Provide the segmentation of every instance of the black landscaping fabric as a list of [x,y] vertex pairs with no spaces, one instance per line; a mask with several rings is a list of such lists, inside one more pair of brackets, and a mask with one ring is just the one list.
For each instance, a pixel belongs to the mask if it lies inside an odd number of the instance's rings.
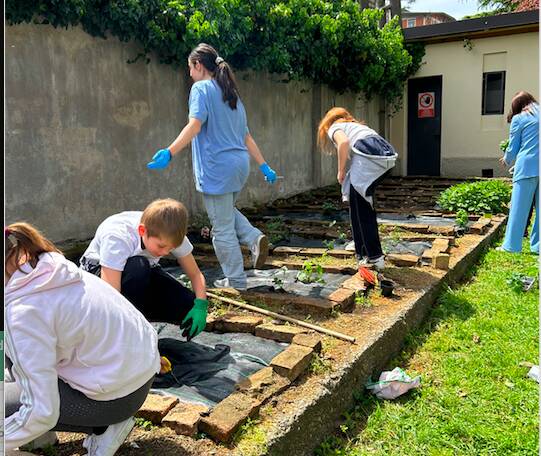
[[172,365],[172,373],[156,376],[152,392],[178,396],[183,402],[199,403],[212,407],[233,392],[238,382],[268,365],[273,358],[288,345],[257,337],[251,334],[237,333],[218,334],[203,332],[189,342],[183,339],[178,326],[166,324],[154,324],[159,334],[158,347],[161,355],[167,357]]

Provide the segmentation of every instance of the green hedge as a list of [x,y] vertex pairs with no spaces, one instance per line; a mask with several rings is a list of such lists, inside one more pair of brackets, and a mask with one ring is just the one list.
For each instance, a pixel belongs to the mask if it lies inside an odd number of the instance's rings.
[[361,10],[356,0],[176,0],[172,1],[162,0],[7,0],[5,4],[7,24],[29,22],[64,27],[80,25],[93,36],[105,37],[107,31],[123,41],[136,41],[142,46],[144,55],[154,52],[162,63],[184,65],[190,50],[200,42],[212,44],[237,69],[265,70],[274,73],[287,73],[290,79],[303,79],[325,84],[340,92],[348,90],[365,93],[369,97],[377,93],[397,107],[401,101],[404,81],[419,68],[425,47],[419,45],[405,46],[401,29],[397,17],[380,29],[379,24],[383,11],[375,9]]
[[438,203],[444,210],[455,211],[464,210],[470,213],[477,214],[490,213],[495,214],[508,212],[507,204],[510,202],[511,192],[511,185],[501,180],[488,180],[469,183],[464,183],[452,186],[441,193]]

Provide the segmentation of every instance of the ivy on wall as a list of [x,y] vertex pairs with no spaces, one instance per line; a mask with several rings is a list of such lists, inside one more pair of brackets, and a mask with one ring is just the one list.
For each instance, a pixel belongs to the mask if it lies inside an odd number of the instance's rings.
[[190,50],[202,41],[211,44],[237,69],[263,70],[273,73],[286,73],[290,79],[307,80],[324,84],[339,92],[347,91],[363,92],[369,97],[377,94],[396,106],[400,105],[404,81],[419,68],[424,51],[422,46],[405,46],[398,18],[392,20],[383,27],[379,26],[383,11],[376,9],[361,9],[355,0],[91,0],[5,0],[7,24],[29,22],[64,27],[80,25],[92,36],[105,37],[108,32],[123,41],[135,41],[141,45],[145,56],[153,52],[162,63],[184,65]]

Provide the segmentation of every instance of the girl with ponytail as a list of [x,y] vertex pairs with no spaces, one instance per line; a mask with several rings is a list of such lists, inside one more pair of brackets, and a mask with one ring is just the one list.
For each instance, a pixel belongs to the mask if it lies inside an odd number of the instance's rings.
[[212,238],[216,254],[226,278],[213,283],[215,287],[232,287],[240,289],[246,289],[246,274],[244,270],[240,243],[250,246],[254,268],[260,268],[265,262],[268,252],[268,241],[266,236],[251,224],[235,207],[237,197],[247,181],[250,167],[249,158],[254,158],[268,183],[275,183],[276,173],[268,165],[248,129],[245,109],[239,95],[233,72],[228,64],[211,45],[201,43],[191,52],[188,59],[190,75],[194,82],[189,97],[189,121],[175,140],[165,149],[158,150],[147,167],[151,169],[159,169],[167,167],[172,157],[192,142],[192,157],[196,189],[203,194],[203,199],[212,227]]
[[133,305],[104,281],[80,269],[61,255],[60,251],[33,226],[26,223],[15,223],[4,229],[5,253],[4,286],[6,365],[8,369],[4,385],[5,401],[4,442],[8,451],[31,442],[50,431],[81,432],[88,434],[83,444],[90,456],[113,456],[133,427],[135,422],[132,416],[144,402],[156,373],[160,372],[160,359],[157,347],[157,334],[151,325]]

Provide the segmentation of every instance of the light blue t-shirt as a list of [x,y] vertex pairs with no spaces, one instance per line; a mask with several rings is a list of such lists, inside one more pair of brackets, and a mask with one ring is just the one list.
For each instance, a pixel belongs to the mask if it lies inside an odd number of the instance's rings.
[[192,141],[192,156],[195,182],[197,190],[204,193],[216,195],[240,191],[248,178],[250,166],[248,152],[245,141],[248,130],[245,108],[239,98],[235,110],[231,109],[228,103],[223,101],[221,89],[215,80],[202,80],[194,83],[190,91],[189,104],[189,117],[199,119],[202,124],[201,130]]
[[530,110],[532,112],[524,111],[512,117],[510,128],[509,144],[504,157],[505,162],[509,165],[515,160],[513,176],[513,182],[526,178],[535,177],[539,176],[539,106],[536,104],[532,104]]

